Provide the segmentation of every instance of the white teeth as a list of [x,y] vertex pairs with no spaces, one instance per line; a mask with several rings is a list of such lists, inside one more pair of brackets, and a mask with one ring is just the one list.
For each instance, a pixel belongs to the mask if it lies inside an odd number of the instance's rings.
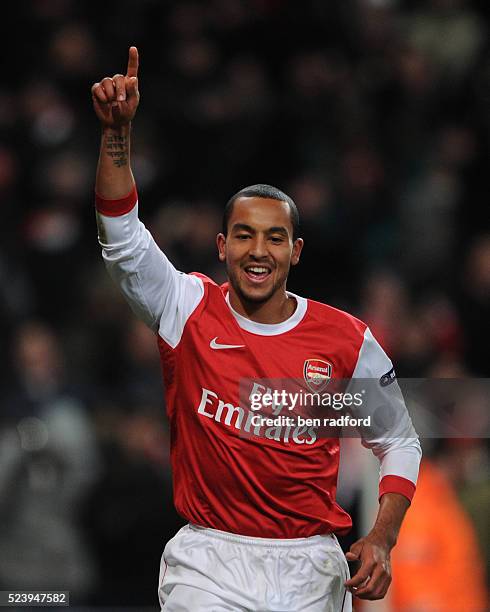
[[268,272],[268,269],[263,267],[251,267],[247,268],[247,272],[248,271],[259,274]]

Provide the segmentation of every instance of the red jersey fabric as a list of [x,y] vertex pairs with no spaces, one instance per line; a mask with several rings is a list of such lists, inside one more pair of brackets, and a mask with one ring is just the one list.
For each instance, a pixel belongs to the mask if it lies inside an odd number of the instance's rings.
[[[365,324],[344,312],[310,300],[304,318],[295,328],[280,335],[261,336],[240,328],[225,299],[227,285],[220,287],[202,275],[205,289],[203,300],[187,321],[180,342],[175,349],[159,338],[172,440],[171,450],[175,503],[178,512],[192,523],[248,536],[286,538],[306,537],[329,532],[344,533],[351,528],[351,518],[335,501],[339,460],[339,439],[314,438],[308,431],[278,441],[261,436],[242,436],[248,420],[245,415],[227,408],[219,410],[220,401],[235,407],[240,406],[239,379],[268,378],[297,379],[302,377],[306,359],[320,359],[331,363],[336,378],[351,378],[364,337]],[[216,337],[223,343],[244,347],[213,351],[209,342]]]

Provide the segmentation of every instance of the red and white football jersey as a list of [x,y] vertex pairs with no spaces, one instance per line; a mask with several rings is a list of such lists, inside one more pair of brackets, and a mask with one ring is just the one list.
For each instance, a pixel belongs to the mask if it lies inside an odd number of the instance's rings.
[[[273,325],[256,323],[236,313],[229,304],[227,285],[220,287],[204,275],[179,273],[167,259],[137,216],[136,191],[121,200],[108,201],[97,198],[99,238],[108,270],[122,290],[136,314],[157,333],[165,383],[168,415],[171,429],[171,455],[176,510],[193,524],[249,536],[272,538],[297,538],[332,532],[343,534],[352,526],[350,516],[335,502],[339,459],[339,439],[321,436],[313,426],[259,426],[239,387],[264,379],[294,380],[311,377],[314,385],[322,377],[341,379],[381,379],[393,371],[393,366],[365,324],[348,314],[323,304],[290,294],[298,306],[289,320]],[[396,417],[390,435],[380,436],[368,428],[362,435],[364,444],[372,449],[380,461],[380,494],[397,491],[410,499],[414,493],[421,453],[419,443],[406,409],[397,383],[390,380],[389,384],[377,385],[375,403],[390,406]],[[370,407],[361,405],[356,416],[365,417]]]

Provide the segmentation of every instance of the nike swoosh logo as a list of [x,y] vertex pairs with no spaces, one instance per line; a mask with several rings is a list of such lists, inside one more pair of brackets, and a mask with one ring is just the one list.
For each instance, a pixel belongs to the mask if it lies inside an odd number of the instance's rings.
[[219,337],[216,337],[210,341],[210,347],[217,350],[222,349],[229,349],[242,348],[246,345],[238,345],[220,344],[216,342],[218,338]]

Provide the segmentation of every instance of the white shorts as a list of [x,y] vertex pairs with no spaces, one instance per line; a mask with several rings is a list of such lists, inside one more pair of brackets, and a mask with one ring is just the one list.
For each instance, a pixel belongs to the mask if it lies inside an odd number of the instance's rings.
[[349,577],[348,565],[335,535],[321,535],[297,539],[268,539],[247,537],[187,524],[166,545],[161,562],[159,586],[159,597],[161,608],[166,612],[220,612],[225,611],[260,612],[352,612],[351,596],[344,587],[344,583]]

